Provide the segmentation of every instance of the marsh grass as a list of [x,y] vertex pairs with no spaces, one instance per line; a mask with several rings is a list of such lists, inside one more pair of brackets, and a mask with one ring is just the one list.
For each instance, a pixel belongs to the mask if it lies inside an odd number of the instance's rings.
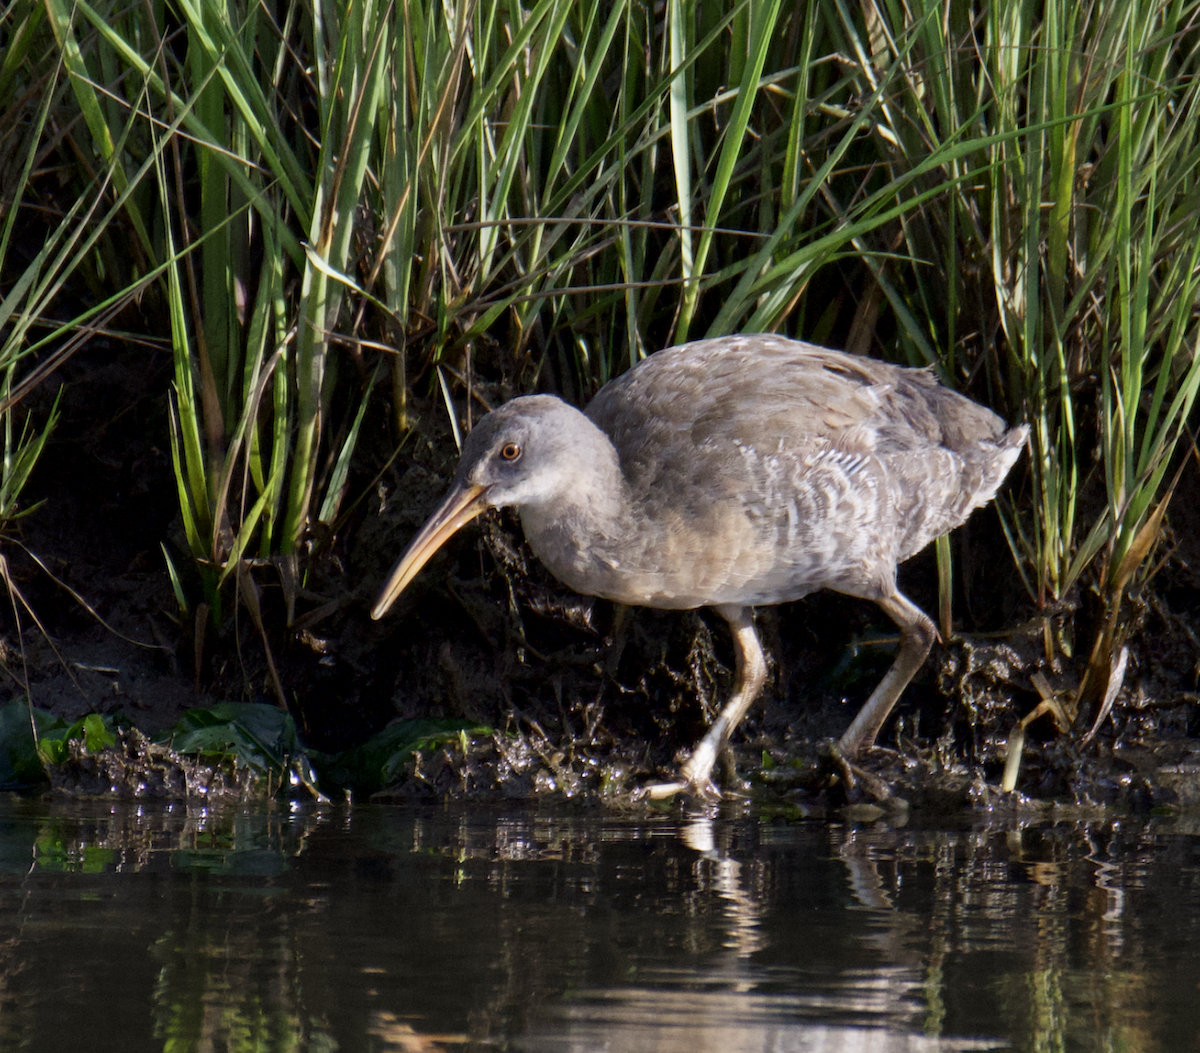
[[[990,4],[717,2],[613,3],[347,0],[270,8],[243,0],[126,4],[113,0],[49,0],[4,8],[0,105],[21,109],[21,175],[6,178],[5,239],[17,222],[45,233],[45,248],[30,261],[4,258],[3,372],[11,391],[84,334],[104,329],[133,296],[154,300],[175,353],[172,447],[183,520],[202,588],[192,595],[183,568],[171,567],[181,605],[222,618],[234,581],[253,608],[254,567],[268,560],[294,585],[314,550],[338,533],[361,437],[386,411],[394,442],[423,427],[410,396],[443,389],[453,401],[477,368],[532,386],[548,363],[580,400],[654,348],[690,337],[772,329],[937,369],[948,383],[1033,426],[1030,456],[1005,503],[1005,524],[1031,601],[1049,608],[1091,575],[1113,620],[1151,550],[1199,383],[1196,303],[1200,222],[1196,2],[1013,0]],[[66,325],[47,325],[67,274],[80,272],[95,302]],[[66,174],[47,192],[46,162]],[[939,547],[948,597],[948,548]]]

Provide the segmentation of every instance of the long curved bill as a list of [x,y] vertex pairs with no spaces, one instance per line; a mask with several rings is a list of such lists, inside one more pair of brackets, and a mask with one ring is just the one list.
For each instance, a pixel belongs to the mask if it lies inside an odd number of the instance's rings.
[[372,619],[377,620],[383,616],[404,589],[442,545],[458,530],[490,507],[486,499],[486,487],[455,483],[442,503],[411,542],[394,567],[371,612]]

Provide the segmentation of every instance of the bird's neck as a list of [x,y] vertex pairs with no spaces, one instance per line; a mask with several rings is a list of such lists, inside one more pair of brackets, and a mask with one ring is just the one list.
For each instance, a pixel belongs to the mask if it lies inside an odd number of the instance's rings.
[[589,444],[587,460],[579,472],[550,499],[536,504],[523,504],[520,509],[523,530],[532,549],[558,580],[582,593],[620,599],[620,576],[617,572],[637,537],[637,519],[628,486],[611,443],[597,429],[597,442]]

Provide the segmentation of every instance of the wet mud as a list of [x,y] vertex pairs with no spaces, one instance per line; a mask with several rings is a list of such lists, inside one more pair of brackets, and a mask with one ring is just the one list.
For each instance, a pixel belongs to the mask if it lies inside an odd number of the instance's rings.
[[[110,354],[106,385],[86,389],[63,376],[63,418],[31,489],[44,503],[2,547],[18,595],[0,616],[0,651],[11,700],[28,690],[34,705],[71,720],[93,711],[115,715],[134,729],[102,760],[79,757],[55,778],[58,791],[185,794],[208,779],[209,792],[242,792],[235,778],[198,772],[194,763],[148,741],[190,709],[228,700],[279,705],[266,657],[270,649],[289,711],[307,748],[328,753],[353,747],[397,718],[452,718],[494,729],[412,755],[387,798],[517,799],[551,797],[624,805],[636,787],[668,773],[718,710],[731,685],[732,650],[722,620],[702,612],[617,611],[611,604],[576,596],[554,581],[524,546],[514,518],[486,517],[438,556],[380,623],[367,614],[386,571],[443,492],[453,466],[452,444],[427,437],[371,483],[391,454],[385,427],[364,448],[351,491],[364,496],[338,533],[321,539],[307,562],[290,625],[284,576],[269,563],[252,568],[264,615],[265,637],[234,604],[217,625],[180,613],[165,568],[163,545],[185,566],[166,439],[166,405],[140,350]],[[955,539],[960,580],[954,614],[966,628],[939,644],[902,699],[869,761],[899,799],[883,810],[1044,809],[1192,810],[1200,806],[1200,664],[1199,485],[1185,477],[1171,511],[1158,571],[1121,615],[1129,657],[1121,688],[1090,741],[1080,744],[1098,714],[1086,706],[1065,734],[1046,716],[1029,724],[1015,794],[999,791],[1009,739],[1016,724],[1040,703],[1038,682],[1066,695],[1077,686],[1098,622],[1087,587],[1055,611],[1038,613],[1021,588],[993,511],[980,512]],[[822,771],[821,744],[841,733],[891,661],[896,630],[868,604],[824,593],[758,613],[758,624],[770,657],[772,681],[737,733],[723,785],[781,813],[811,814],[847,804]],[[928,612],[936,607],[936,575],[928,552],[901,569],[901,588]]]

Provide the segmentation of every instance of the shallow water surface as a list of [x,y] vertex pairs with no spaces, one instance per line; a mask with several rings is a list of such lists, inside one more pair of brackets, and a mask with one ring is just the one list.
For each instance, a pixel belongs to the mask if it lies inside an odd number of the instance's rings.
[[635,818],[606,814],[391,807],[239,809],[54,804],[0,797],[0,1050],[397,1051],[481,1050],[759,1053],[819,1050],[1180,1050],[1200,1048],[1200,825],[1169,819],[901,830],[833,823],[770,825],[751,819]]

